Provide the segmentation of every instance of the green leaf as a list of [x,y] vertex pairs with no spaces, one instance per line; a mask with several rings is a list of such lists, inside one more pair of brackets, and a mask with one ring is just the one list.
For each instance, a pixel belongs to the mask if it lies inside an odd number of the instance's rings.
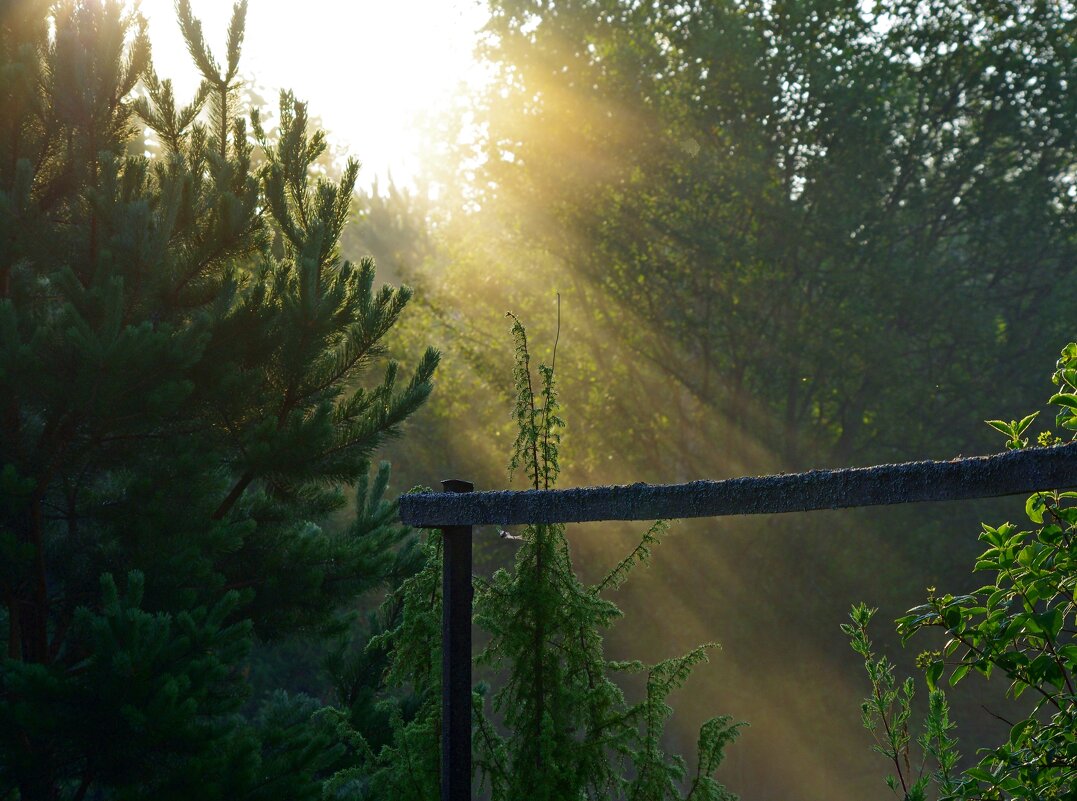
[[982,782],[994,784],[995,778],[989,771],[983,768],[977,766],[968,769],[965,771],[965,775]]
[[955,686],[968,672],[971,667],[967,664],[962,664],[955,668],[950,677],[949,682],[951,686]]
[[1060,393],[1054,395],[1049,399],[1048,403],[1072,409],[1077,411],[1077,394],[1067,393]]
[[1036,493],[1027,499],[1025,507],[1025,511],[1030,520],[1038,524],[1043,524],[1043,516],[1046,506],[1045,493]]
[[1060,609],[1056,608],[1042,613],[1027,616],[1027,629],[1033,633],[1046,635],[1053,639],[1057,638],[1063,624],[1063,615]]
[[1009,437],[1014,437],[1014,431],[1012,425],[1001,420],[989,420],[984,422],[991,427],[1003,434]]
[[1038,539],[1044,544],[1050,546],[1058,545],[1062,541],[1063,535],[1062,529],[1057,525],[1051,524],[1043,527],[1039,532]]
[[1059,648],[1058,652],[1061,658],[1066,661],[1068,665],[1072,668],[1077,665],[1077,645],[1069,644]]
[[956,607],[950,607],[943,612],[943,621],[946,627],[952,630],[957,628],[962,619],[961,609]]
[[[995,663],[1001,668],[1006,671],[1008,675],[1012,675],[1014,671],[1027,665],[1029,661],[1027,655],[1017,652],[1009,651],[998,655],[994,659]],[[1020,623],[1017,623],[1016,629],[1020,629]]]
[[1035,412],[1025,417],[1019,422],[1017,424],[1014,430],[1015,436],[1020,436],[1029,426],[1035,419],[1038,416],[1039,412]]
[[1045,681],[1050,681],[1057,670],[1057,665],[1049,654],[1045,653],[1040,653],[1031,663],[1027,669],[1028,675],[1034,682]]
[[944,668],[944,663],[940,660],[934,660],[925,671],[925,678],[929,689],[933,690],[937,689],[937,683],[943,672]]

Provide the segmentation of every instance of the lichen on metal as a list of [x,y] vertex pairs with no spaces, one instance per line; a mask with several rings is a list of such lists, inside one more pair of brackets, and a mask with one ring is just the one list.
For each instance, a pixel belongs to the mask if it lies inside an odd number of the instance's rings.
[[604,520],[643,520],[779,513],[921,502],[973,499],[1077,487],[1077,443],[1050,448],[1035,448],[987,456],[873,466],[667,485],[638,484],[574,489],[406,494],[399,499],[403,523],[419,527],[462,525],[588,522]]

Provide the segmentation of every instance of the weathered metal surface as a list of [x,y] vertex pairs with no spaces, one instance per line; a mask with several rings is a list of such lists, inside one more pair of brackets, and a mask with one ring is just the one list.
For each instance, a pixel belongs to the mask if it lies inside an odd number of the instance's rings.
[[1037,448],[986,456],[833,470],[666,485],[641,484],[560,490],[406,494],[400,498],[401,520],[410,526],[427,527],[462,525],[582,522],[606,520],[644,520],[776,513],[992,497],[1077,487],[1077,443],[1050,448]]
[[[441,801],[470,801],[472,765],[471,740],[472,700],[472,526],[456,525],[443,528],[442,710]],[[470,493],[474,486],[467,481],[449,480],[441,483],[448,494]]]

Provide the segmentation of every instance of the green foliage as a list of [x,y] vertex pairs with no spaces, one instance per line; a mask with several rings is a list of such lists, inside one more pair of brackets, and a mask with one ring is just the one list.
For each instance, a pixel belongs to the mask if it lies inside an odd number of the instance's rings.
[[[497,461],[517,432],[504,421],[513,386],[495,358],[504,308],[519,312],[534,343],[554,341],[549,286],[562,290],[566,306],[558,366],[570,430],[564,432],[560,485],[659,483],[984,453],[983,417],[1020,418],[1043,376],[1026,365],[1053,363],[1055,347],[1073,336],[1077,225],[1071,170],[1077,159],[1077,23],[1073,2],[997,2],[993,0],[882,0],[875,2],[712,0],[660,3],[613,0],[494,0],[480,46],[492,77],[485,92],[461,101],[457,127],[470,134],[445,172],[430,210],[397,203],[401,219],[425,218],[438,247],[409,278],[423,287],[425,323],[448,353],[437,409],[422,418],[426,436],[404,443],[412,482],[451,469],[483,486],[498,486]],[[872,798],[871,754],[847,747],[855,720],[821,724],[827,695],[789,691],[778,665],[806,662],[835,693],[850,681],[848,655],[829,629],[870,586],[876,607],[906,609],[926,585],[960,588],[977,543],[951,534],[979,529],[975,506],[916,507],[809,516],[791,528],[730,519],[711,537],[711,522],[685,522],[693,542],[672,555],[675,594],[629,585],[618,603],[641,611],[649,626],[615,626],[608,639],[623,652],[673,618],[715,620],[723,646],[741,657],[700,679],[699,692],[750,709],[779,688],[782,710],[752,716],[757,729],[737,748],[737,780],[745,797]],[[987,737],[995,724],[966,693],[950,699],[966,739]],[[714,609],[754,609],[753,615],[714,615]],[[789,731],[816,731],[811,738],[786,739]],[[776,765],[775,741],[790,754]],[[695,735],[672,723],[680,742]]]
[[1008,423],[1001,420],[984,421],[991,427],[1008,437],[1006,447],[1010,450],[1020,449],[1028,445],[1028,438],[1022,439],[1021,435],[1028,429],[1039,413],[1037,412],[1024,417],[1019,421],[1012,420]]
[[[893,663],[884,656],[876,657],[866,630],[876,610],[861,604],[853,607],[850,615],[852,622],[841,627],[850,640],[853,650],[862,656],[871,686],[871,694],[861,705],[863,726],[875,737],[875,749],[894,765],[895,773],[886,778],[887,786],[910,801],[923,801],[932,780],[939,786],[942,798],[954,797],[957,786],[954,776],[955,768],[960,756],[956,749],[956,740],[949,735],[954,726],[949,719],[949,709],[943,691],[935,686],[938,676],[929,673],[929,706],[923,732],[917,741],[922,753],[920,761],[914,765],[910,727],[916,685],[911,677],[898,684]],[[932,773],[925,773],[929,758],[939,767]]]
[[[1063,351],[1057,363],[1055,372],[1052,377],[1052,381],[1060,391],[1050,398],[1049,403],[1059,407],[1056,417],[1056,425],[1061,429],[1071,430],[1077,432],[1077,344],[1070,342]],[[1077,438],[1076,432],[1071,439]]]
[[[432,532],[419,547],[418,556],[423,565],[394,587],[382,606],[383,617],[351,655],[339,659],[335,672],[339,697],[348,701],[346,710],[326,713],[335,723],[338,741],[347,743],[354,757],[352,764],[330,777],[325,786],[326,798],[357,800],[389,798],[412,799],[437,799],[440,795],[440,695],[441,583],[440,532]],[[374,698],[366,693],[370,683],[355,673],[371,666],[379,673],[378,680],[394,691]]]
[[[420,226],[437,244],[405,274],[423,289],[422,330],[433,331],[448,353],[437,408],[423,415],[424,437],[407,440],[395,460],[416,482],[450,469],[488,487],[502,480],[495,467],[517,432],[505,421],[514,386],[496,358],[504,308],[520,312],[533,342],[553,342],[550,285],[563,291],[566,307],[558,365],[562,401],[573,424],[561,444],[561,485],[654,483],[983,453],[982,408],[1019,418],[1040,377],[1025,366],[1054,360],[1051,343],[1071,337],[1077,216],[1071,193],[1077,72],[1074,2],[1010,3],[952,0],[859,2],[711,0],[660,4],[584,0],[495,0],[480,44],[492,77],[486,92],[460,101],[461,114],[438,144],[465,141],[427,206],[400,197],[370,206],[399,243]],[[850,663],[827,629],[870,584],[880,592],[872,604],[894,609],[928,584],[957,588],[976,543],[949,536],[978,522],[972,509],[915,506],[883,515],[853,512],[806,517],[794,529],[729,519],[720,537],[708,536],[710,523],[685,523],[693,542],[669,557],[680,592],[663,595],[630,584],[618,601],[650,618],[648,633],[676,615],[716,621],[725,648],[753,657],[701,679],[699,692],[748,707],[786,685],[776,665],[807,661],[837,691]],[[850,732],[819,723],[825,696],[789,691],[780,713],[758,715],[756,734],[737,749],[739,781],[763,797],[871,797],[870,755],[846,747]],[[980,737],[995,725],[966,694],[951,699],[966,737]],[[776,767],[772,749],[790,730],[820,733],[790,745],[790,757]],[[616,626],[608,638],[625,653],[640,637],[635,626]],[[745,608],[756,614],[714,616],[714,608]]]
[[[948,638],[941,651],[924,653],[921,660],[930,694],[929,714],[921,743],[925,760],[932,758],[939,768],[932,776],[940,799],[1039,799],[1072,797],[1077,781],[1077,642],[1073,623],[1077,610],[1077,492],[1042,491],[1029,496],[1024,509],[1033,528],[1025,530],[1009,522],[997,527],[984,524],[980,538],[987,546],[973,568],[992,577],[973,593],[958,595],[929,593],[927,601],[896,622],[904,641],[923,629],[940,629]],[[913,690],[912,678],[898,692],[891,663],[873,657],[865,630],[873,612],[860,605],[852,610],[853,623],[842,627],[865,660],[873,692],[864,707],[865,724],[881,741],[881,752],[893,761],[904,798],[925,798],[929,778],[910,769],[908,728]],[[954,686],[972,672],[1005,678],[1011,698],[1031,695],[1029,703],[1014,706],[1007,741],[982,751],[977,765],[958,773],[955,742],[947,733],[951,726],[939,683],[946,673]],[[1072,421],[1072,392],[1077,346],[1069,344],[1061,355],[1053,381],[1064,390],[1049,400],[1059,407],[1059,426]],[[1011,448],[1026,447],[1028,440],[1022,437],[1035,415],[1030,415],[1019,422],[988,421],[989,425],[1005,435]]]
[[[646,532],[638,546],[594,587],[582,584],[574,572],[563,525],[532,525],[522,531],[513,569],[498,569],[488,581],[479,579],[475,599],[475,622],[490,637],[477,662],[490,668],[495,687],[491,694],[484,685],[476,688],[473,743],[478,781],[492,799],[691,799],[715,801],[734,798],[713,778],[728,744],[736,738],[740,725],[723,716],[707,721],[700,731],[696,773],[689,778],[683,758],[665,752],[662,738],[672,710],[665,699],[687,680],[694,666],[706,660],[713,643],[652,666],[607,658],[602,633],[622,613],[601,594],[622,585],[635,565],[644,563],[667,527],[661,521]],[[366,797],[437,798],[439,696],[440,584],[439,537],[434,533],[425,544],[429,561],[424,569],[404,583],[401,623],[381,641],[392,644],[390,681],[421,697],[421,707],[409,721],[398,700],[393,711],[394,738],[374,759],[376,767]],[[558,444],[564,423],[559,416],[554,366],[540,365],[536,391],[526,334],[518,319],[511,317],[515,353],[513,418],[518,428],[509,470],[523,468],[533,488],[552,488],[558,474]],[[639,701],[630,703],[614,678],[642,672],[646,690]]]
[[[410,288],[375,287],[373,261],[346,262],[338,251],[359,167],[351,162],[337,180],[311,177],[326,145],[324,133],[309,130],[306,105],[282,94],[279,129],[269,136],[257,117],[244,122],[238,73],[247,3],[235,4],[223,65],[210,53],[188,0],[176,4],[181,28],[203,83],[188,104],[153,70],[145,22],[118,0],[34,2],[5,5],[0,32],[0,548],[0,623],[6,648],[0,666],[0,795],[28,798],[87,797],[311,798],[348,755],[311,698],[268,692],[275,686],[263,670],[263,697],[247,700],[252,638],[264,646],[288,637],[318,642],[351,626],[350,608],[362,593],[394,585],[418,564],[386,494],[388,467],[368,483],[369,459],[428,397],[439,354],[427,349],[407,377],[387,355],[386,338],[411,298]],[[344,485],[359,483],[357,521],[348,529],[329,518],[345,506]],[[159,148],[150,159],[136,133],[148,127]],[[130,577],[121,597],[110,575]]]
[[554,389],[554,371],[556,359],[556,342],[554,350],[553,365],[539,365],[541,387],[538,393],[534,391],[526,333],[518,318],[510,313],[515,353],[513,376],[515,392],[515,402],[513,416],[517,430],[509,465],[509,477],[523,462],[528,477],[535,489],[550,489],[555,482],[560,469],[558,460],[560,433],[565,424],[556,411],[559,407]]
[[[460,154],[461,201],[482,207],[478,228],[483,239],[505,232],[493,259],[508,262],[505,281],[573,286],[578,307],[588,310],[578,332],[600,377],[613,366],[652,387],[675,387],[701,406],[699,419],[723,434],[726,419],[749,427],[787,469],[822,457],[835,462],[966,451],[977,431],[953,411],[973,397],[1016,403],[1032,386],[1014,365],[1053,334],[1063,338],[1077,239],[1068,174],[1077,150],[1077,133],[1069,123],[1077,109],[1077,20],[1071,0],[1030,5],[969,0],[887,0],[883,2],[704,0],[665,4],[572,0],[493,0],[482,51],[494,73],[487,92],[466,108],[482,125],[478,146]],[[648,403],[619,403],[617,423],[640,429],[668,451],[676,440],[652,420]],[[598,353],[615,339],[623,355]]]
[[[0,688],[6,698],[23,702],[0,704],[6,779],[24,788],[43,787],[42,778],[61,770],[68,760],[85,761],[86,774],[109,787],[139,787],[170,798],[186,783],[187,759],[221,770],[229,757],[249,762],[254,742],[231,723],[245,695],[242,678],[232,669],[248,651],[250,622],[227,624],[239,601],[237,593],[228,594],[212,609],[201,608],[173,615],[142,610],[144,578],[135,571],[128,576],[126,592],[121,596],[111,575],[102,576],[100,613],[84,608],[77,613],[69,639],[71,648],[81,656],[72,675],[64,665],[9,661],[0,675]],[[27,751],[20,740],[51,742],[49,757]],[[107,733],[108,747],[102,749],[100,738]]]

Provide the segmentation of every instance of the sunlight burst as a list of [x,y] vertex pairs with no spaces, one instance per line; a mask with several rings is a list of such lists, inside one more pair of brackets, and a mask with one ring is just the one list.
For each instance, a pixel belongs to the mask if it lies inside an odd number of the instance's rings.
[[[250,0],[241,73],[252,76],[271,98],[280,89],[291,89],[329,129],[331,145],[340,146],[364,164],[360,181],[366,185],[390,172],[397,182],[413,182],[425,147],[422,135],[422,118],[445,107],[461,86],[476,86],[482,75],[472,55],[477,29],[484,23],[484,12],[469,0],[308,0],[300,5],[273,0]],[[162,77],[172,77],[181,96],[190,97],[198,83],[176,23],[173,0],[141,0],[140,9],[148,20],[156,67]],[[194,13],[202,21],[207,41],[219,59],[231,11],[232,3],[191,0]]]

